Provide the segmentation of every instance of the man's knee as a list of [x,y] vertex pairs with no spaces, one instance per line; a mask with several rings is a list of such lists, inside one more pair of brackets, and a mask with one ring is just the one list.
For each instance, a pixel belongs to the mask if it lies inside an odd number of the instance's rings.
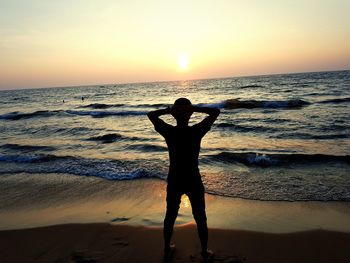
[[206,226],[207,220],[206,214],[205,210],[193,210],[193,216],[198,226],[198,224],[205,224]]
[[171,208],[167,208],[164,221],[166,224],[166,222],[170,222],[175,221],[178,214],[178,212],[179,208],[173,207]]

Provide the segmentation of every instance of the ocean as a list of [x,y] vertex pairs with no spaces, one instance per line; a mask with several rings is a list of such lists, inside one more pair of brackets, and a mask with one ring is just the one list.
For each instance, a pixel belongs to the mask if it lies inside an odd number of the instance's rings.
[[[149,111],[170,106],[178,97],[188,97],[193,104],[221,108],[221,114],[209,133],[204,137],[199,160],[202,177],[207,193],[217,195],[255,200],[292,201],[350,201],[350,71],[324,72],[198,80],[125,84],[115,84],[73,87],[0,91],[0,175],[15,175],[19,173],[52,175],[67,174],[84,177],[99,177],[108,180],[146,180],[151,177],[166,181],[168,165],[168,154],[164,139],[156,133],[146,115]],[[206,115],[194,114],[189,125],[199,122]],[[176,121],[170,116],[163,116],[164,120],[174,125]]]

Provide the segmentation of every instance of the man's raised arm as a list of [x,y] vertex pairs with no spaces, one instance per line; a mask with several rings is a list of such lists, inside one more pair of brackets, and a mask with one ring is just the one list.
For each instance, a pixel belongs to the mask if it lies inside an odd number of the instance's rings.
[[220,110],[218,108],[204,107],[197,106],[193,106],[193,111],[196,112],[208,114],[209,116],[204,119],[204,120],[199,123],[201,125],[206,125],[211,126],[215,121],[219,115],[220,114]]
[[159,117],[163,115],[170,114],[170,108],[165,108],[167,109],[162,109],[151,111],[147,114],[148,117],[154,126],[155,130],[159,133],[164,136],[168,128],[171,127],[170,125],[166,123],[161,119]]
[[148,114],[147,115],[151,122],[155,125],[157,124],[160,119],[159,117],[163,115],[170,114],[170,108],[165,108],[167,109],[161,109],[148,112]]

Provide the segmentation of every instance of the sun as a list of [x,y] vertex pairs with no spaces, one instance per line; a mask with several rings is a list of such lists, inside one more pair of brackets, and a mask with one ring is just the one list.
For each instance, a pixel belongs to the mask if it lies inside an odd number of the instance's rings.
[[177,55],[177,63],[180,69],[182,70],[186,70],[188,67],[189,62],[189,58],[187,54],[183,53]]

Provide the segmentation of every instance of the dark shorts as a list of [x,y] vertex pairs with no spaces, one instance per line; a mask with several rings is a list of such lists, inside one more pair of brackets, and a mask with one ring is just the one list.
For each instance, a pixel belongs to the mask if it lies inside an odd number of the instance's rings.
[[201,181],[187,185],[182,185],[180,186],[176,184],[172,183],[168,183],[167,188],[167,199],[166,197],[167,205],[167,214],[177,214],[180,206],[181,200],[181,195],[186,194],[191,202],[192,212],[195,219],[206,219],[205,210],[205,194],[204,187]]

